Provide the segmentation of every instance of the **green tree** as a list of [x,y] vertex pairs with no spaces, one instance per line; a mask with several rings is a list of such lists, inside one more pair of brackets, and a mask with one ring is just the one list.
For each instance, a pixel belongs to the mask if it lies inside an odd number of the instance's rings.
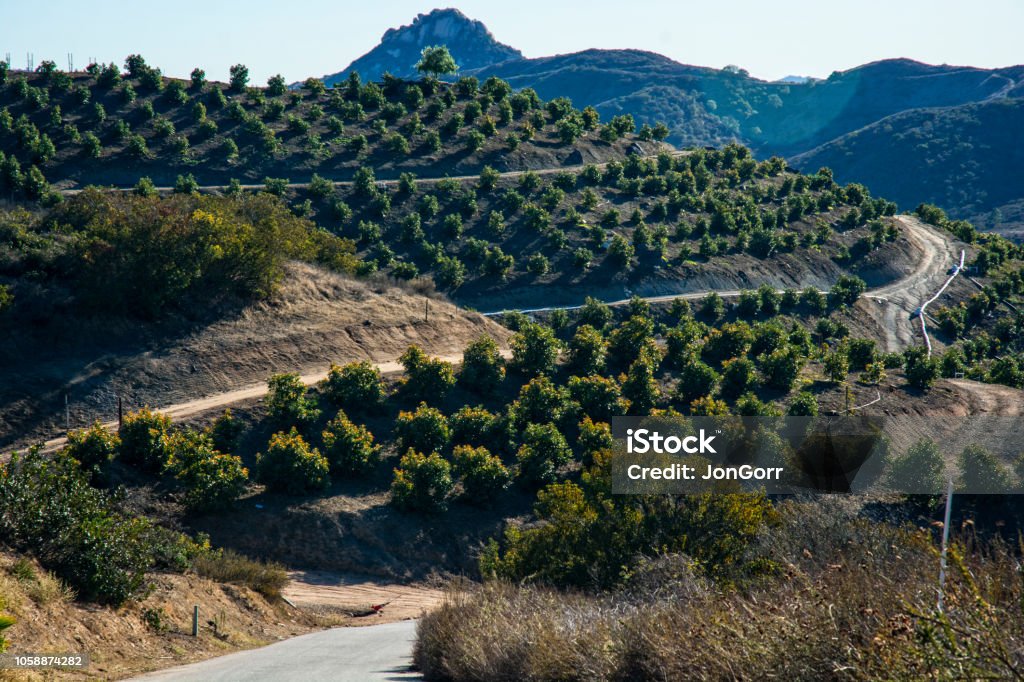
[[489,336],[482,336],[467,346],[463,354],[463,361],[459,374],[458,381],[468,389],[486,394],[495,390],[505,378],[505,372],[504,361],[500,353],[497,342]]
[[446,46],[428,46],[423,48],[420,59],[415,68],[421,73],[434,78],[442,76],[455,74],[459,68],[451,54]]
[[660,399],[660,390],[655,375],[655,364],[648,358],[640,356],[630,367],[622,384],[622,391],[624,396],[630,403],[629,411],[630,415],[645,415],[650,413]]
[[492,505],[497,495],[509,485],[511,476],[499,457],[492,454],[484,447],[472,447],[465,444],[454,448],[452,455],[453,469],[457,475],[461,477],[464,490],[464,498],[471,504],[487,507]]
[[319,410],[316,405],[315,399],[307,395],[307,388],[297,373],[272,375],[268,381],[268,393],[265,401],[268,417],[275,425],[285,428],[300,426],[304,426],[316,420],[319,416]]
[[62,452],[79,463],[82,470],[93,484],[101,485],[105,484],[109,466],[118,452],[120,441],[118,436],[108,431],[97,421],[87,429],[71,431],[67,437],[67,444]]
[[828,351],[823,358],[823,368],[829,380],[835,383],[841,383],[845,381],[850,370],[849,363],[849,359],[844,349],[839,349]]
[[443,400],[456,383],[455,373],[451,363],[435,358],[429,357],[417,346],[413,345],[408,348],[399,359],[405,370],[405,375],[400,386],[401,394],[410,400],[437,401]]
[[683,365],[679,373],[679,381],[676,388],[676,398],[684,405],[690,405],[694,400],[710,396],[714,391],[720,379],[716,371],[693,354]]
[[334,404],[350,411],[373,411],[380,407],[385,397],[385,390],[383,380],[378,368],[368,361],[359,361],[340,366],[332,363],[327,376],[322,384],[322,391],[326,398]]
[[908,348],[904,353],[904,367],[906,379],[910,385],[920,389],[929,389],[940,376],[940,368],[939,363],[935,358],[929,357],[926,349],[922,347]]
[[905,453],[893,458],[887,471],[887,482],[892,489],[913,494],[937,494],[946,489],[945,463],[936,443],[929,439],[921,439],[910,446]]
[[756,373],[753,363],[745,357],[739,357],[726,362],[722,374],[720,391],[723,398],[734,399],[756,386]]
[[801,391],[796,396],[789,406],[787,414],[791,416],[817,416],[819,411],[817,400],[813,394],[807,391]]
[[622,391],[616,382],[612,379],[595,375],[582,377],[570,376],[568,382],[568,390],[570,398],[578,405],[578,411],[587,418],[591,418],[603,422],[609,422],[613,416],[620,416],[626,413],[627,405],[622,396]]
[[324,448],[324,455],[330,464],[331,472],[336,475],[358,475],[369,472],[379,459],[379,447],[375,445],[372,433],[364,426],[353,423],[343,410],[339,410],[335,418],[330,421],[322,433]]
[[564,437],[553,423],[529,424],[523,432],[522,443],[516,454],[519,467],[518,477],[528,484],[543,484],[555,480],[557,469],[571,461],[572,452]]
[[396,419],[394,429],[399,451],[404,451],[410,449],[428,453],[442,450],[448,444],[450,437],[450,430],[447,418],[438,409],[430,407],[425,403],[421,403],[414,412],[401,411]]
[[550,328],[532,322],[523,326],[512,338],[510,342],[512,354],[512,367],[528,376],[544,375],[553,372],[558,358],[560,343]]
[[588,375],[595,374],[603,370],[607,351],[607,345],[602,334],[590,324],[580,324],[568,345],[568,366],[575,374]]
[[151,410],[147,407],[139,411],[130,413],[124,416],[118,434],[120,438],[119,456],[122,461],[151,472],[159,472],[164,466],[168,457],[167,446],[171,422],[168,416]]
[[394,470],[394,477],[391,487],[392,502],[401,509],[412,511],[431,512],[442,511],[447,508],[447,500],[454,487],[450,463],[435,452],[426,456],[410,449],[400,460],[399,467]]
[[235,92],[242,92],[248,84],[249,78],[249,70],[244,64],[237,64],[230,67],[229,74],[229,81],[231,90]]
[[1009,468],[994,455],[983,447],[976,445],[970,445],[964,449],[958,459],[958,466],[960,474],[957,480],[957,489],[966,493],[985,494],[1004,494],[1010,491],[1013,485],[1012,474]]
[[192,511],[207,512],[228,508],[242,495],[248,480],[248,472],[239,457],[217,451],[211,435],[188,429],[171,435],[167,443],[168,458],[166,468],[185,489],[183,500],[186,507]]
[[257,453],[257,466],[258,480],[267,486],[268,490],[293,495],[300,495],[325,489],[329,483],[330,465],[326,458],[315,448],[310,447],[294,427],[288,433],[280,432],[273,435],[269,442],[266,453]]

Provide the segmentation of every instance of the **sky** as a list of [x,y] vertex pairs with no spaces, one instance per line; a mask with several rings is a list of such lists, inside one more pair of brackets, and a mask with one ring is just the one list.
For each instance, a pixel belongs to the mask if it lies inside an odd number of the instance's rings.
[[471,18],[483,21],[498,40],[519,49],[530,58],[594,48],[638,48],[658,52],[683,63],[717,67],[736,64],[758,77],[770,80],[793,74],[820,77],[878,59],[904,57],[931,63],[993,67],[1024,63],[1024,0],[859,0],[853,3],[830,0],[699,0],[577,0],[571,3],[554,0],[467,0],[442,4],[411,0],[346,1],[342,0],[177,0],[168,3],[101,0],[48,0],[45,5],[19,0],[0,0],[0,59],[9,52],[14,66],[23,68],[29,51],[37,63],[50,58],[66,69],[68,52],[79,70],[91,60],[122,63],[127,54],[139,53],[169,76],[185,77],[198,65],[213,79],[226,80],[230,64],[246,63],[255,84],[278,72],[290,81],[337,72],[375,46],[386,29],[410,23],[416,14],[438,7],[456,6]]

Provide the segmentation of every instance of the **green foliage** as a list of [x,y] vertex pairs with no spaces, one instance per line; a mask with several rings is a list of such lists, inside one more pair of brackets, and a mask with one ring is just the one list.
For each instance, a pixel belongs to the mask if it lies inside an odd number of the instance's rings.
[[188,429],[174,434],[168,438],[166,447],[168,454],[166,468],[185,489],[183,501],[188,509],[200,512],[209,512],[229,508],[243,493],[248,480],[248,472],[239,457],[217,451],[211,434]]
[[379,369],[368,361],[359,361],[340,366],[332,363],[327,376],[321,385],[324,396],[334,404],[350,411],[373,411],[381,405],[385,397],[385,389]]
[[527,484],[540,484],[554,481],[557,469],[571,461],[572,452],[564,437],[555,425],[551,423],[542,424],[530,423],[523,431],[521,444],[516,454],[517,461],[519,466],[518,477]]
[[527,323],[509,340],[512,353],[512,367],[528,376],[534,376],[553,372],[559,353],[560,343],[550,328],[533,323]]
[[391,487],[392,501],[398,508],[411,511],[431,512],[442,511],[447,508],[447,500],[455,485],[451,476],[451,464],[435,452],[425,456],[411,449],[400,459],[399,468],[395,469]]
[[358,475],[366,473],[375,465],[379,458],[379,447],[375,445],[372,433],[364,426],[355,424],[350,420],[342,409],[327,425],[322,434],[325,456],[330,464],[331,472],[336,475]]
[[1012,474],[1008,467],[990,452],[981,446],[971,445],[964,449],[958,459],[958,466],[960,474],[957,480],[957,488],[972,493],[1004,494],[1010,491],[1012,487]]
[[489,336],[482,336],[465,348],[463,355],[463,362],[459,372],[458,381],[468,389],[485,394],[492,392],[504,381],[505,373],[504,361],[500,354],[497,342]]
[[526,580],[561,586],[608,588],[618,583],[641,556],[664,552],[684,552],[708,574],[739,577],[758,568],[748,560],[748,553],[760,532],[776,518],[770,502],[762,496],[747,494],[688,496],[611,496],[609,455],[605,451],[597,453],[597,464],[584,474],[582,485],[572,482],[553,484],[539,492],[535,512],[542,523],[529,529],[509,528],[504,536],[503,549],[494,541],[481,556],[480,567],[482,575],[517,581]]
[[248,297],[263,297],[273,292],[289,259],[315,260],[328,248],[337,254],[337,266],[354,269],[353,244],[317,232],[309,222],[295,217],[279,200],[266,194],[233,198],[184,195],[162,198],[88,189],[57,206],[50,217],[81,235],[74,243],[78,297],[89,306],[113,307],[131,314],[153,316],[173,306],[186,304],[192,296],[201,296],[205,301],[232,294]]
[[0,468],[0,510],[0,538],[11,547],[32,554],[46,567],[75,589],[80,599],[118,605],[139,593],[144,586],[145,572],[154,562],[150,537],[152,527],[146,520],[121,516],[103,492],[90,487],[87,477],[72,458],[59,455],[55,457],[31,452],[25,456],[16,454]]
[[320,413],[315,399],[307,394],[307,388],[297,373],[275,374],[268,381],[268,392],[265,402],[268,417],[273,424],[279,427],[286,428],[298,426],[304,426],[316,420]]
[[925,348],[919,347],[908,348],[904,353],[904,367],[906,379],[910,385],[920,389],[929,389],[940,376],[940,368],[939,363],[935,358],[929,357]]
[[590,375],[595,374],[603,370],[607,351],[607,344],[599,331],[589,324],[580,324],[568,345],[568,367],[577,375]]
[[486,507],[492,505],[496,496],[510,484],[511,476],[499,457],[493,455],[484,447],[473,447],[466,445],[455,446],[452,454],[453,470],[461,478],[466,500],[472,504]]
[[268,490],[293,495],[299,495],[322,490],[329,484],[330,464],[317,449],[309,446],[294,427],[288,433],[280,432],[272,435],[265,453],[257,454],[257,468],[258,480],[267,486]]
[[414,412],[401,411],[395,421],[394,430],[400,452],[409,449],[428,453],[442,450],[449,443],[450,431],[448,421],[444,414],[435,408],[430,407],[425,403],[421,403]]
[[168,440],[171,422],[170,418],[163,414],[152,411],[147,407],[139,411],[125,415],[118,433],[120,440],[119,456],[122,461],[150,472],[159,472],[164,466],[168,457]]
[[403,396],[409,399],[427,401],[442,400],[454,386],[456,382],[454,371],[452,364],[437,358],[428,357],[419,346],[412,345],[408,348],[399,359],[405,371],[405,375],[400,386],[400,390]]
[[446,46],[428,46],[423,48],[420,61],[415,65],[418,72],[435,77],[453,74],[457,72],[459,68]]
[[897,490],[904,490],[914,493],[930,493],[937,494],[946,488],[945,465],[944,460],[936,444],[928,439],[922,439],[913,444],[901,455],[892,458],[887,471],[889,485]]
[[67,440],[63,453],[77,462],[83,471],[94,484],[103,484],[110,464],[116,455],[120,445],[120,440],[118,436],[108,431],[97,421],[87,429],[71,431],[68,435]]

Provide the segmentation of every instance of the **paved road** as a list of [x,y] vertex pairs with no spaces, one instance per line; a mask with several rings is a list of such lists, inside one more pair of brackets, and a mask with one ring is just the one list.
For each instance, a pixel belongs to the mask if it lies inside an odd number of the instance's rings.
[[375,626],[336,628],[280,641],[259,649],[243,651],[184,666],[154,672],[134,679],[143,682],[363,682],[421,680],[421,676],[409,670],[416,625],[416,621],[410,620]]

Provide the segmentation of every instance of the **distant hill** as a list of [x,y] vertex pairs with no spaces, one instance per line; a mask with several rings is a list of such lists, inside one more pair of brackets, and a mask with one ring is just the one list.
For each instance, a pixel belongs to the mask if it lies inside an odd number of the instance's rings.
[[872,187],[884,187],[888,196],[904,206],[923,201],[942,206],[956,206],[960,214],[973,216],[981,228],[1000,229],[1024,227],[1024,222],[1011,205],[1023,196],[1020,171],[1024,166],[1024,148],[1019,139],[1024,127],[1024,98],[994,100],[955,107],[911,110],[894,115],[836,139],[794,158],[794,163],[807,169],[825,166],[835,168],[838,181],[856,180]]
[[[891,148],[906,146],[902,141],[888,138],[890,130],[935,141],[958,139],[957,125],[970,125],[978,111],[941,115],[941,133],[928,128],[912,133],[915,122],[928,127],[938,114],[933,110],[996,102],[1024,95],[1024,66],[988,69],[946,65],[927,65],[907,59],[882,60],[833,74],[825,80],[791,76],[772,83],[755,78],[736,66],[719,69],[682,64],[656,53],[639,50],[592,50],[527,60],[514,49],[496,42],[484,26],[454,10],[438,10],[418,17],[411,25],[387,33],[379,46],[328,80],[340,78],[353,69],[372,78],[387,70],[396,74],[410,73],[422,46],[446,42],[462,67],[461,75],[498,76],[517,88],[533,87],[542,98],[570,97],[576,106],[594,106],[605,120],[619,113],[632,113],[639,124],[663,122],[671,129],[668,141],[681,146],[721,145],[735,140],[752,148],[758,156],[782,155],[802,167],[827,159],[839,178],[864,182],[877,192],[897,198],[904,209],[933,199],[956,216],[973,216],[992,211],[1008,198],[1002,188],[988,188],[974,181],[965,184],[959,176],[966,167],[985,165],[996,152],[980,142],[953,152],[917,154],[923,164],[910,173],[892,167]],[[1010,130],[964,131],[969,137],[981,135],[1008,146],[1002,154],[1018,159],[1024,142]],[[839,150],[853,147],[846,135],[857,135],[855,159]],[[1023,201],[1024,188],[1009,191]],[[1009,118],[993,114],[993,125]],[[987,173],[974,170],[979,179]]]
[[483,23],[469,19],[457,9],[436,9],[429,13],[417,15],[412,24],[385,32],[378,46],[352,63],[340,72],[322,78],[328,86],[345,78],[351,72],[356,70],[364,80],[379,80],[386,71],[399,77],[411,77],[416,75],[415,67],[424,46],[442,44],[447,46],[462,69],[471,69],[511,60],[523,59],[523,54],[514,48],[496,41]]

